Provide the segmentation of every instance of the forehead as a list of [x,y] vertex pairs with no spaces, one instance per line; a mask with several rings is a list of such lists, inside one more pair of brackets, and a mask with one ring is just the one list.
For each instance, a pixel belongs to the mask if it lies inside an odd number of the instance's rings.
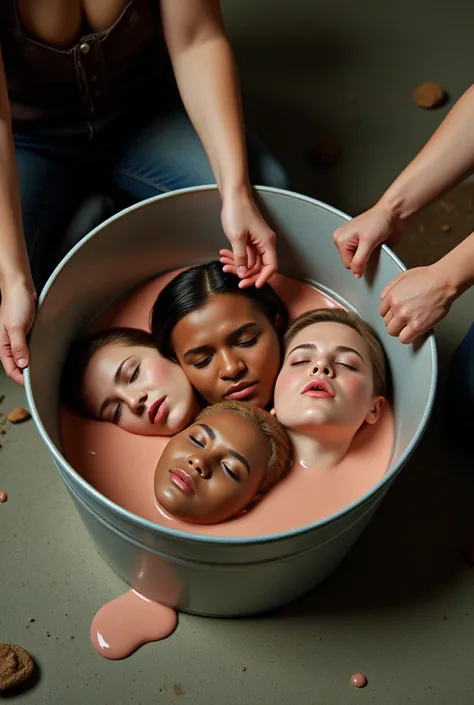
[[203,324],[212,320],[213,324],[219,324],[231,328],[237,325],[254,320],[256,316],[261,315],[260,309],[252,300],[243,295],[235,294],[219,294],[213,296],[201,307],[183,317],[178,323],[175,329],[182,328],[199,327]]
[[234,411],[221,410],[211,414],[197,421],[197,425],[204,424],[210,427],[219,436],[227,441],[234,444],[238,441],[248,443],[249,439],[252,444],[257,440],[262,443],[262,435],[260,429],[253,423],[239,413]]
[[356,350],[364,357],[368,357],[368,347],[366,342],[362,336],[350,326],[336,322],[329,321],[325,321],[311,324],[297,333],[288,345],[288,353],[296,347],[308,343],[313,344],[318,348],[330,349],[340,346],[350,347]]

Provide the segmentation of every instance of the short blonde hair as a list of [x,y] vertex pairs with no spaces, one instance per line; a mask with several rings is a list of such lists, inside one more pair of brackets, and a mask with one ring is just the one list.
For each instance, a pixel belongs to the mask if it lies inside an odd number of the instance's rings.
[[268,490],[288,471],[291,460],[291,447],[289,439],[283,427],[275,416],[260,408],[252,406],[248,402],[227,400],[207,407],[198,414],[195,423],[216,413],[228,411],[238,413],[259,429],[267,443],[269,454],[267,469],[258,491],[260,495]]
[[373,328],[356,314],[341,308],[320,308],[302,314],[292,321],[284,337],[284,349],[286,353],[291,342],[300,331],[314,324],[324,322],[333,322],[348,326],[356,331],[367,343],[372,367],[374,390],[374,394],[385,396],[387,392],[387,363],[383,348]]

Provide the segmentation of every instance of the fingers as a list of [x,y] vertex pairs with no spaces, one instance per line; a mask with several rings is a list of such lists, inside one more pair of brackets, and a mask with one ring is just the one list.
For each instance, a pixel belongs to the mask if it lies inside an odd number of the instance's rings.
[[402,272],[387,284],[383,290],[380,295],[381,299],[384,299],[392,288],[396,284],[403,278],[404,278],[406,273],[408,272]]
[[237,275],[242,278],[246,276],[248,267],[247,244],[247,239],[245,235],[240,235],[233,238],[231,242],[233,253],[233,257],[236,269]]
[[18,368],[22,369],[28,366],[29,362],[29,353],[27,344],[25,331],[21,327],[11,326],[7,330],[10,342],[11,355]]
[[16,383],[20,385],[24,385],[23,373],[16,363],[9,350],[6,350],[4,346],[0,350],[0,358],[6,373],[9,378]]
[[374,245],[365,240],[361,239],[352,260],[351,267],[350,267],[352,272],[356,278],[361,278],[364,274],[367,263],[374,249]]
[[345,225],[333,232],[333,239],[342,261],[346,269],[351,269],[351,265],[354,254],[354,247],[352,243],[346,239],[345,235]]
[[[259,271],[255,272],[251,272],[249,271],[245,277],[240,280],[239,284],[239,288],[246,288],[255,284],[259,276]],[[226,265],[222,268],[224,272],[228,272],[236,275],[236,269],[234,265]]]

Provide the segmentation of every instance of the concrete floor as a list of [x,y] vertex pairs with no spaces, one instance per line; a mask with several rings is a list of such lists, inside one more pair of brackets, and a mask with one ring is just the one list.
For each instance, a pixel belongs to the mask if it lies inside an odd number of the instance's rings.
[[[205,705],[351,703],[469,705],[473,702],[472,664],[474,655],[474,573],[461,557],[460,546],[474,531],[474,476],[471,458],[464,456],[445,432],[440,402],[424,439],[351,554],[333,576],[310,595],[284,609],[252,619],[216,620],[181,615],[178,630],[166,641],[145,646],[124,662],[109,662],[97,655],[89,643],[89,625],[98,608],[124,591],[124,586],[97,554],[32,423],[12,428],[0,440],[0,485],[10,496],[0,509],[0,640],[22,644],[37,659],[37,675],[25,688],[0,695],[0,700],[35,704],[189,703]],[[420,81],[439,80],[455,100],[472,81],[473,4],[458,0],[448,6],[438,0],[400,0],[396,5],[302,0],[238,0],[228,0],[223,3],[238,56],[250,118],[290,167],[296,188],[355,214],[376,200],[384,188],[427,139],[447,110],[424,112],[413,105],[410,92]],[[457,206],[451,211],[439,203],[414,220],[398,252],[410,267],[434,260],[474,228],[474,189],[471,183],[446,197]],[[445,375],[445,360],[472,321],[474,292],[467,293],[437,330],[441,353],[441,382]],[[308,151],[319,133],[332,134],[342,147],[342,158],[335,167],[317,170],[308,158]],[[1,413],[24,403],[23,392],[0,375]],[[368,675],[368,686],[359,692],[349,685],[350,675],[358,670]],[[448,235],[440,230],[446,221],[454,226]]]

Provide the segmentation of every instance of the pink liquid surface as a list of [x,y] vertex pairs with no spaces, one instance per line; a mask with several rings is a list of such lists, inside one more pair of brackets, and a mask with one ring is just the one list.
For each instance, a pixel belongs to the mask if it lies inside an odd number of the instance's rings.
[[[155,502],[153,487],[154,472],[158,458],[166,443],[167,439],[137,436],[126,432],[111,424],[83,419],[64,409],[60,412],[64,455],[82,477],[104,495],[122,507],[148,520],[177,530],[224,537],[244,537],[273,534],[301,527],[326,518],[348,506],[371,489],[384,475],[390,463],[394,438],[393,412],[387,408],[377,425],[364,427],[357,435],[349,453],[339,465],[330,469],[316,470],[309,467],[297,466],[251,511],[233,520],[215,526],[199,526],[173,519],[161,512]],[[177,272],[173,272],[146,284],[114,304],[96,323],[94,328],[121,325],[148,328],[150,310],[159,291]],[[287,305],[292,318],[307,310],[323,306],[338,305],[308,285],[276,274],[271,283]]]
[[128,656],[145,643],[164,639],[171,635],[177,626],[177,614],[175,610],[152,600],[132,588],[126,593],[108,603],[98,611],[91,625],[90,635],[92,643],[100,654],[109,659],[121,659]]

